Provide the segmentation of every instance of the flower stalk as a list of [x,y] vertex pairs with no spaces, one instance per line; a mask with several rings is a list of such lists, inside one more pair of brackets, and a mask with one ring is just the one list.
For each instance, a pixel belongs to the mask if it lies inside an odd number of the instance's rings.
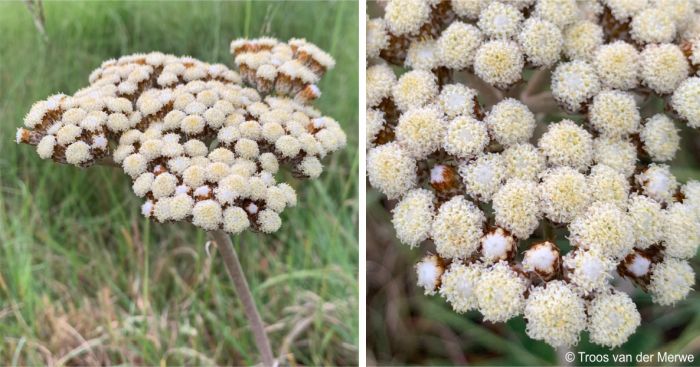
[[220,252],[230,278],[239,297],[243,306],[244,312],[249,323],[252,332],[264,366],[274,366],[277,364],[273,356],[269,340],[265,331],[264,326],[244,274],[234,246],[228,234],[221,230],[216,230],[208,232],[217,244],[217,248]]

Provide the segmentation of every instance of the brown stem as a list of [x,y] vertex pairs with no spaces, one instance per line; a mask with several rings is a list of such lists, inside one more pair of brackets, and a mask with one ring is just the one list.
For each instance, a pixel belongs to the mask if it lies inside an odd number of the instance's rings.
[[556,101],[552,95],[550,91],[545,91],[533,96],[525,96],[521,98],[522,103],[523,103],[534,113],[550,113],[558,109],[558,105]]
[[233,244],[228,234],[220,230],[208,232],[213,238],[217,245],[227,269],[229,276],[244,307],[244,312],[249,323],[254,336],[255,343],[261,355],[263,365],[268,366],[275,366],[276,362],[273,356],[269,341],[262,321],[249,288],[244,274]]
[[503,93],[496,88],[485,82],[480,78],[471,73],[465,72],[462,74],[467,81],[467,86],[475,89],[479,92],[479,96],[483,98],[485,106],[491,106],[497,103],[503,99]]
[[543,68],[535,71],[532,75],[528,81],[526,86],[522,92],[520,98],[524,99],[530,96],[532,96],[541,91],[542,87],[546,84],[549,74],[549,69]]

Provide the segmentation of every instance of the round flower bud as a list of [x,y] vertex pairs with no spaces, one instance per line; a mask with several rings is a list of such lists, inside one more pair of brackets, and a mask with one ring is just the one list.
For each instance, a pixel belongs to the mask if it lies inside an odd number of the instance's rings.
[[671,202],[678,187],[678,182],[671,172],[669,166],[661,164],[651,164],[646,170],[636,175],[635,178],[636,183],[641,187],[644,194],[653,199],[661,203]]
[[552,279],[558,273],[561,263],[559,250],[554,243],[547,241],[532,245],[528,250],[524,252],[524,256],[522,261],[523,269],[530,272],[534,272],[540,276],[545,281]]
[[491,198],[500,188],[506,176],[506,169],[505,164],[500,154],[488,153],[480,156],[476,159],[462,164],[459,168],[459,172],[464,182],[467,194],[480,201],[487,202],[491,200]]
[[392,89],[392,93],[393,99],[397,106],[401,111],[405,111],[411,108],[419,107],[424,105],[434,98],[438,93],[437,81],[435,75],[429,71],[423,70],[413,70],[402,75]]
[[381,51],[389,45],[389,37],[386,28],[386,24],[384,20],[380,18],[376,18],[372,19],[368,19],[366,23],[366,51],[368,59],[378,57]]
[[459,116],[449,122],[444,138],[443,147],[447,152],[461,158],[469,158],[481,153],[489,142],[489,138],[486,125],[482,122],[468,116]]
[[485,219],[484,214],[472,203],[468,201],[462,196],[456,196],[445,203],[441,205],[434,220],[431,231],[431,236],[435,242],[436,250],[440,256],[448,259],[461,258],[466,258],[476,251],[479,245],[479,241],[482,235],[482,229]]
[[441,277],[444,272],[444,265],[442,260],[435,255],[426,255],[421,261],[416,264],[415,269],[417,277],[417,285],[423,288],[426,295],[431,295],[435,294],[441,283]]
[[377,64],[366,69],[366,102],[368,107],[372,107],[380,104],[383,99],[391,96],[392,90],[397,81],[396,76],[391,68],[385,64]]
[[568,166],[580,171],[587,169],[592,160],[593,154],[592,137],[588,132],[570,120],[564,120],[549,125],[548,129],[539,141],[539,148],[546,157],[549,164],[555,166]]
[[551,22],[535,18],[531,18],[524,22],[523,28],[518,37],[519,42],[529,62],[535,66],[542,67],[540,66],[548,67],[559,61],[563,45],[563,35],[559,28]]
[[624,135],[631,134],[637,131],[639,127],[640,115],[633,95],[629,93],[612,90],[608,90],[600,93],[594,97],[589,112],[589,120],[592,126],[604,135],[614,137]]
[[671,99],[671,104],[674,109],[683,119],[687,120],[689,127],[696,128],[700,127],[700,77],[691,77],[682,82],[678,88],[674,92]]
[[385,10],[384,18],[391,33],[398,36],[405,34],[411,34],[416,33],[425,22],[428,21],[431,11],[429,2],[421,0],[392,0],[387,3]]
[[431,39],[423,40],[420,39],[412,41],[406,52],[405,66],[414,69],[430,70],[436,68],[440,61],[437,55],[437,45],[435,40]]
[[630,185],[627,177],[623,174],[605,165],[597,165],[592,168],[588,178],[590,188],[593,202],[599,201],[611,203],[623,209],[626,208]]
[[520,239],[527,239],[538,226],[541,215],[539,199],[537,193],[537,185],[532,181],[517,179],[511,179],[496,192],[493,198],[493,208],[495,215],[495,221],[497,225],[506,229]]
[[571,244],[582,249],[589,249],[597,252],[603,256],[608,256],[617,259],[621,259],[631,251],[634,245],[634,235],[632,227],[632,222],[625,212],[612,204],[598,202],[593,204],[574,220],[569,227]]
[[695,275],[692,268],[687,261],[673,258],[667,258],[662,262],[652,265],[650,282],[647,289],[651,293],[653,302],[662,305],[672,305],[686,297],[691,290],[695,280]]
[[388,199],[395,199],[416,185],[417,179],[417,172],[416,161],[412,158],[396,143],[389,143],[370,150],[367,156],[367,167],[368,177],[371,185],[386,195]]
[[682,81],[684,81],[688,76],[690,69],[687,59],[679,47],[673,44],[663,44],[659,45],[649,45],[641,52],[641,74],[642,82],[657,93],[662,94],[668,94],[674,91]]
[[639,280],[645,280],[650,272],[652,263],[651,258],[637,250],[634,250],[628,254],[618,267],[618,271],[625,276]]
[[481,45],[483,38],[481,31],[473,25],[463,23],[458,21],[454,21],[443,31],[437,41],[437,53],[441,65],[450,69],[459,70],[466,68],[472,65],[477,49]]
[[458,313],[463,313],[477,308],[478,304],[477,297],[475,292],[483,267],[476,263],[465,265],[459,262],[453,262],[448,269],[442,276],[441,281],[441,285],[439,291],[441,296],[445,298],[448,303],[450,303],[454,311]]
[[538,0],[535,6],[534,15],[544,20],[554,23],[557,27],[562,28],[576,21],[579,17],[579,11],[577,3],[575,0]]
[[192,210],[193,219],[192,220],[194,224],[206,230],[214,230],[219,228],[222,220],[222,208],[215,200],[204,200],[195,204]]
[[594,249],[586,250],[579,249],[570,252],[562,258],[566,276],[574,287],[575,290],[586,296],[599,290],[607,288],[616,264],[612,259]]
[[476,91],[461,84],[449,84],[443,86],[439,96],[438,97],[438,102],[442,110],[448,118],[453,118],[460,115],[468,116],[472,116],[476,107],[476,101],[477,93]]
[[582,174],[569,167],[561,167],[545,171],[542,175],[542,180],[538,187],[539,191],[540,204],[544,213],[547,218],[556,223],[570,223],[577,215],[581,214],[590,203],[591,199],[591,192],[586,177]]
[[445,128],[445,124],[439,111],[433,108],[411,108],[400,116],[399,121],[395,129],[396,137],[396,141],[410,154],[415,158],[420,159],[425,157],[439,148],[444,135]]
[[679,132],[670,118],[663,114],[656,114],[647,120],[643,128],[640,133],[640,138],[643,144],[644,151],[648,153],[654,161],[669,161],[673,159],[677,151],[680,147],[680,137]]
[[536,147],[528,143],[516,144],[506,148],[501,154],[503,158],[506,169],[506,175],[507,179],[514,178],[518,178],[526,180],[536,180],[539,174],[545,167],[545,158]]
[[522,13],[514,6],[498,2],[492,2],[481,11],[477,25],[484,33],[487,37],[498,38],[509,38],[518,34],[523,17]]
[[664,214],[663,227],[665,250],[665,254],[671,257],[688,259],[694,257],[700,244],[700,224],[695,215],[692,208],[688,205],[678,203],[674,203],[668,207]]
[[183,182],[187,185],[191,187],[198,187],[204,184],[206,177],[206,172],[204,168],[200,166],[196,166],[192,165],[185,169],[182,175],[183,177]]
[[603,44],[603,30],[601,26],[590,21],[585,20],[581,20],[566,28],[563,35],[563,50],[565,55],[572,60],[581,60],[589,62],[593,60],[594,51]]
[[640,57],[639,53],[634,46],[623,41],[617,41],[602,46],[597,49],[594,55],[594,65],[604,87],[625,90],[633,88],[637,86],[640,66]]
[[555,347],[570,346],[577,344],[580,333],[586,326],[585,302],[568,286],[560,280],[548,282],[545,286],[533,288],[525,304],[524,317],[527,321],[526,332],[529,337],[538,340],[542,340]]
[[481,260],[487,264],[495,263],[503,260],[507,261],[515,253],[517,245],[516,239],[504,230],[497,227],[497,228],[486,233],[481,239],[480,243],[481,255]]
[[623,174],[627,177],[631,176],[634,172],[637,160],[637,148],[629,141],[625,139],[598,137],[593,142],[593,152],[594,162],[605,165]]
[[512,98],[507,98],[494,105],[489,113],[484,120],[493,137],[501,144],[507,146],[519,143],[525,142],[531,138],[536,124],[534,114],[521,102]]
[[392,222],[395,229],[397,237],[399,241],[412,247],[416,246],[429,237],[431,227],[434,215],[434,204],[435,196],[431,191],[424,189],[414,189],[406,194],[402,200],[398,203],[392,211]]
[[676,26],[674,21],[665,11],[654,8],[648,8],[635,15],[630,23],[630,34],[634,40],[641,44],[652,43],[669,43],[674,39],[676,32]]
[[600,89],[600,82],[597,74],[594,68],[589,64],[583,61],[577,60],[559,64],[552,74],[552,82],[551,86],[553,97],[571,111],[578,111],[582,104],[598,93]]
[[502,40],[496,40],[482,44],[477,51],[474,62],[474,70],[476,75],[486,82],[499,88],[505,88],[520,80],[522,76],[522,70],[524,66],[524,59],[522,53],[518,44],[512,41]]
[[634,332],[641,322],[641,317],[634,302],[627,294],[615,291],[599,293],[589,304],[587,309],[589,317],[588,327],[587,328],[590,334],[590,338],[593,343],[612,348],[622,345]]
[[478,309],[483,315],[485,321],[498,322],[504,322],[522,313],[525,302],[524,294],[528,287],[528,283],[523,277],[513,270],[512,270],[507,262],[501,261],[483,270],[477,282],[475,291],[478,305]]
[[257,219],[259,229],[264,233],[272,233],[277,231],[281,226],[281,219],[278,213],[270,209],[266,209],[259,212]]

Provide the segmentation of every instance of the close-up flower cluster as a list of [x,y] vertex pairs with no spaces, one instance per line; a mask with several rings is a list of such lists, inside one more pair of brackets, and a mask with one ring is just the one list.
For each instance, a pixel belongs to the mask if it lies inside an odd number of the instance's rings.
[[145,199],[141,209],[143,215],[161,222],[186,220],[206,230],[222,229],[235,234],[249,228],[266,233],[277,231],[281,225],[280,213],[287,207],[296,205],[296,192],[288,183],[277,182],[276,175],[281,166],[289,166],[296,177],[316,179],[324,169],[320,159],[346,145],[346,137],[337,121],[323,114],[310,104],[321,94],[315,84],[326,70],[334,66],[333,57],[303,39],[293,39],[285,44],[269,37],[255,40],[238,39],[232,42],[231,49],[241,75],[221,64],[208,64],[190,57],[178,57],[160,53],[136,54],[106,61],[89,76],[90,85],[71,95],[57,94],[34,104],[25,118],[25,127],[17,130],[17,142],[35,145],[39,157],[82,167],[103,163],[119,165],[133,180],[133,193]]
[[633,0],[533,0],[511,1],[390,0],[379,4],[384,15],[367,20],[367,173],[369,184],[388,198],[395,235],[403,244],[429,252],[416,266],[417,283],[429,295],[440,295],[458,314],[477,309],[487,322],[504,322],[520,315],[526,320],[526,335],[556,347],[576,345],[585,330],[593,343],[611,348],[624,344],[643,320],[629,293],[633,284],[649,294],[656,305],[674,305],[688,296],[696,279],[689,262],[700,246],[700,181],[679,182],[672,172],[671,162],[680,148],[683,129],[700,127],[700,3],[695,1]]

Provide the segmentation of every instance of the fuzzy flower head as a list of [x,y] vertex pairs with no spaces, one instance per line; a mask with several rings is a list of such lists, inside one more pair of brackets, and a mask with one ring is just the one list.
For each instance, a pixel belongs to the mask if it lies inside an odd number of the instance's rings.
[[512,98],[508,98],[493,106],[491,110],[484,120],[495,140],[502,144],[507,146],[519,143],[526,142],[532,136],[536,123],[534,115],[524,104]]
[[456,196],[440,206],[432,224],[431,235],[436,247],[436,250],[440,256],[451,259],[460,259],[467,258],[478,249],[480,239],[483,233],[483,226],[485,219],[483,212],[475,205],[461,196]]
[[505,88],[520,80],[522,76],[522,70],[524,66],[524,58],[519,45],[513,41],[499,40],[495,40],[483,44],[477,51],[474,62],[474,70],[476,75],[488,83],[500,88]]
[[695,256],[700,245],[700,223],[689,205],[678,203],[674,203],[666,210],[663,222],[663,227],[665,250],[666,255],[678,258],[687,259]]
[[[334,66],[333,58],[308,41],[298,39],[283,43],[270,38],[256,40],[235,40],[231,46],[238,72],[219,64],[208,64],[192,58],[156,53],[130,55],[105,62],[89,76],[90,85],[70,95],[57,95],[35,105],[27,116],[25,125],[32,129],[20,135],[20,141],[36,145],[40,158],[85,167],[104,159],[112,159],[131,178],[133,192],[144,199],[142,215],[160,222],[187,221],[206,230],[220,230],[236,234],[248,228],[270,234],[281,227],[280,212],[296,203],[296,195],[290,185],[276,182],[274,175],[281,165],[302,169],[298,176],[316,177],[322,168],[320,158],[342,148],[347,139],[338,122],[323,115],[309,104],[321,94],[313,83]],[[262,134],[263,127],[271,115],[295,116],[277,122],[277,134]],[[285,121],[296,121],[298,128],[279,125]],[[291,141],[304,141],[297,147],[292,147]],[[210,149],[210,142],[216,138],[218,144]],[[263,97],[274,90],[275,97]]]
[[423,189],[415,189],[406,194],[403,198],[392,211],[393,215],[392,222],[397,233],[397,236],[401,242],[411,246],[416,246],[429,237],[432,222],[434,215],[434,203],[435,198],[433,192]]
[[653,244],[660,242],[663,237],[664,221],[665,220],[661,206],[658,202],[643,195],[634,194],[630,196],[628,206],[628,213],[632,226],[635,239],[635,247],[641,249],[647,248]]
[[542,175],[542,180],[538,187],[539,197],[541,207],[544,214],[547,218],[556,223],[569,223],[589,206],[591,198],[590,188],[586,176],[568,167],[562,167],[546,171]]
[[682,82],[674,92],[671,99],[671,104],[675,111],[687,122],[690,127],[695,128],[700,127],[700,77],[691,77]]
[[528,237],[538,226],[541,215],[541,204],[537,192],[537,186],[533,181],[518,179],[511,179],[497,191],[493,198],[493,207],[495,214],[495,219],[497,224],[505,228],[519,238],[524,239]]
[[591,134],[570,120],[565,120],[550,125],[547,131],[539,140],[539,148],[547,158],[549,164],[555,166],[567,166],[579,170],[583,170],[589,166],[593,155],[593,147]]
[[563,36],[561,30],[554,24],[545,20],[531,18],[524,22],[522,32],[518,35],[519,42],[522,47],[528,61],[537,66],[550,66],[556,62],[559,61],[563,46]]
[[478,302],[476,292],[476,288],[483,270],[483,266],[478,263],[474,263],[469,265],[465,265],[459,262],[453,262],[441,278],[440,294],[452,307],[455,312],[462,313],[478,308]]
[[493,195],[500,187],[506,175],[506,168],[501,155],[491,153],[487,153],[468,163],[460,166],[459,171],[465,185],[467,194],[481,201],[490,201]]
[[685,298],[691,290],[694,283],[695,273],[687,261],[673,258],[666,258],[664,261],[654,265],[651,270],[651,279],[648,288],[654,302],[661,305],[671,305]]
[[643,144],[643,148],[651,157],[655,161],[669,161],[673,159],[680,146],[680,135],[672,120],[667,116],[663,114],[656,114],[648,119],[645,123],[640,133],[640,138]]
[[617,259],[623,258],[634,247],[634,235],[632,231],[632,225],[631,221],[625,212],[613,204],[597,202],[593,204],[574,220],[569,227],[571,241],[572,245],[582,249],[589,249],[597,252],[602,255]]
[[528,283],[520,274],[511,269],[507,262],[499,262],[483,270],[476,285],[476,296],[479,311],[484,315],[484,320],[495,322],[503,322],[522,313],[525,301],[524,294],[527,289]]
[[641,317],[636,306],[632,300],[627,294],[617,291],[599,293],[588,305],[587,310],[589,317],[587,329],[590,333],[591,341],[597,344],[611,348],[614,348],[623,344],[634,332],[641,322]]
[[640,122],[640,115],[633,94],[611,90],[609,91],[603,91],[594,97],[589,112],[589,120],[592,126],[606,136],[616,137],[623,136],[634,133],[638,130]]
[[601,26],[593,22],[582,20],[566,28],[563,35],[563,51],[566,56],[573,60],[580,60],[590,62],[592,61],[594,52],[603,42],[603,31]]
[[563,259],[563,266],[568,278],[576,291],[583,295],[587,295],[598,290],[607,288],[609,281],[612,277],[612,272],[615,268],[616,263],[610,258],[596,250],[584,250],[578,249],[567,254]]
[[612,43],[604,45],[598,48],[594,56],[594,65],[602,83],[605,87],[624,90],[631,89],[637,85],[639,76],[640,61],[640,57],[638,52],[633,45],[621,41],[617,41]]
[[417,180],[416,167],[416,162],[409,154],[396,143],[391,143],[376,147],[369,151],[367,159],[367,171],[369,180],[372,186],[378,189],[390,198],[396,198],[400,196],[415,185]]
[[551,87],[554,98],[566,108],[571,111],[578,111],[582,104],[586,102],[600,91],[601,84],[595,69],[589,63],[580,60],[576,60],[566,63],[561,63],[554,71],[552,75],[552,82]]
[[653,199],[661,203],[671,202],[678,187],[678,183],[675,177],[670,171],[670,167],[662,164],[650,164],[647,169],[635,176],[635,181],[641,188],[644,194]]
[[585,303],[571,287],[561,281],[552,281],[541,287],[533,288],[525,304],[524,317],[527,322],[526,333],[533,339],[542,340],[555,347],[575,345],[578,341],[580,332],[586,327]]

